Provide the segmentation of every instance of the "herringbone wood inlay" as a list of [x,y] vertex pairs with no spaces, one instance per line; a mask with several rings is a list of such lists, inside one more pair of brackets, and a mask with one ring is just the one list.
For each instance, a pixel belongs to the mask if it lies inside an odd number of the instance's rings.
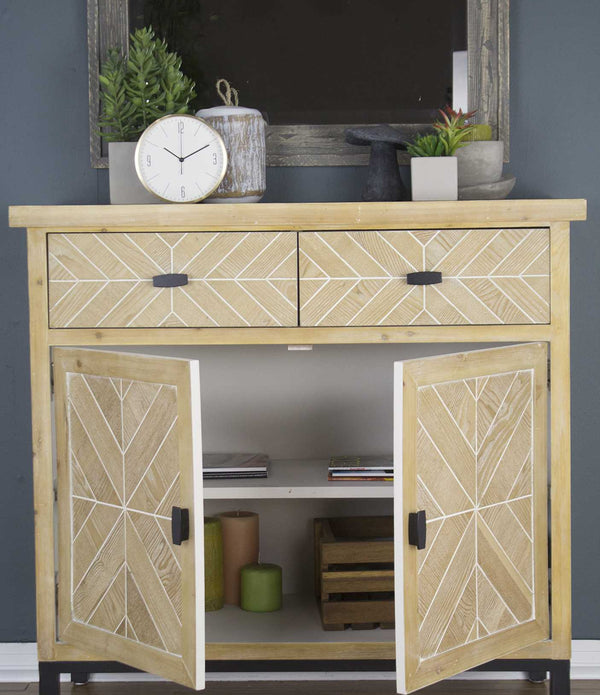
[[[297,326],[297,246],[295,232],[230,232],[146,233],[72,233],[48,235],[49,307],[50,327],[206,327]],[[186,286],[172,288],[155,288],[152,282],[153,276],[170,273],[186,273],[190,279]]]
[[534,616],[533,576],[534,538],[532,527],[533,376],[531,369],[420,387],[417,395],[418,431],[417,439],[418,505],[427,511],[429,541],[426,549],[419,552],[418,584],[420,652],[423,660],[507,628],[531,620]]
[[177,413],[176,386],[72,373],[67,376],[68,410],[68,443],[72,474],[72,616],[75,621],[104,630],[173,654],[181,655],[182,591],[179,549],[169,542],[171,505],[180,505],[178,448],[176,435]]
[[[188,686],[202,687],[204,680],[203,570],[200,387],[197,361],[72,348],[54,348],[59,548],[58,569],[58,636],[64,643],[75,644],[89,654],[111,658]],[[187,541],[176,547],[171,540],[172,506],[189,509],[190,535]]]
[[[402,435],[396,434],[395,533],[404,536],[401,553],[398,547],[395,560],[400,568],[402,600],[397,606],[397,624],[403,625],[404,647],[399,650],[400,692],[408,692],[467,669],[548,636],[548,574],[546,494],[547,472],[545,433],[547,388],[546,350],[544,344],[528,344],[421,359],[396,364],[396,417],[402,417]],[[421,509],[426,512],[426,545],[421,551],[408,544],[406,524],[408,513]]]
[[[300,283],[300,326],[429,325],[450,324],[528,324],[549,322],[549,292],[550,267],[549,230],[538,229],[472,229],[391,231],[301,232],[299,243]],[[442,283],[428,286],[407,285],[406,274],[420,271],[441,271]]]

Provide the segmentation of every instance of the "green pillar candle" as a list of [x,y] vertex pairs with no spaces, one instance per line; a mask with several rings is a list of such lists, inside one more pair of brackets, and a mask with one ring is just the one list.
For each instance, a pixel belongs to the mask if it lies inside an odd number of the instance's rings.
[[213,517],[204,517],[204,552],[205,574],[205,611],[213,611],[221,609],[224,604],[223,554],[223,544],[221,523],[220,519]]
[[282,569],[279,565],[264,563],[251,563],[241,568],[241,600],[240,605],[242,609],[254,612],[267,612],[279,610],[282,604]]

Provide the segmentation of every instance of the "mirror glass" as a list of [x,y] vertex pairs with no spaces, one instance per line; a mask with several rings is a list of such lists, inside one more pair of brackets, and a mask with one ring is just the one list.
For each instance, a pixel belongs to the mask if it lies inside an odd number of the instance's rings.
[[273,125],[304,124],[425,123],[434,121],[439,107],[449,104],[467,109],[467,0],[235,0],[129,0],[130,29],[151,25],[183,59],[183,71],[196,82],[198,95],[194,104],[197,108],[220,104],[214,86],[217,79],[226,78],[239,92],[241,105],[259,108]]

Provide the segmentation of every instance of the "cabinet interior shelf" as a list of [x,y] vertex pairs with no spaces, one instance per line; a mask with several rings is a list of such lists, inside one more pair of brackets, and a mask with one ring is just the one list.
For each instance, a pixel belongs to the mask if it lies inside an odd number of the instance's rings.
[[393,498],[393,481],[328,481],[328,460],[276,460],[272,461],[268,478],[224,479],[204,480],[204,499],[287,499],[326,498],[333,499],[356,498]]
[[267,643],[271,642],[288,643],[326,643],[345,642],[394,643],[395,631],[391,629],[384,629],[329,631],[323,630],[316,598],[310,594],[286,594],[283,598],[282,610],[266,613],[257,613],[245,611],[236,606],[226,605],[221,610],[205,613],[206,641],[210,643]]

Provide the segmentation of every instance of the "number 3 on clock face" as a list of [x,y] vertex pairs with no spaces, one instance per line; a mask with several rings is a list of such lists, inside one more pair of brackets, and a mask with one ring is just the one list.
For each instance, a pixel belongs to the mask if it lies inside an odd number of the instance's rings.
[[200,118],[189,115],[168,115],[152,123],[140,136],[135,153],[135,165],[137,174],[141,182],[147,190],[166,201],[182,203],[198,202],[209,196],[217,189],[225,174],[227,166],[227,154],[223,140],[217,131]]

